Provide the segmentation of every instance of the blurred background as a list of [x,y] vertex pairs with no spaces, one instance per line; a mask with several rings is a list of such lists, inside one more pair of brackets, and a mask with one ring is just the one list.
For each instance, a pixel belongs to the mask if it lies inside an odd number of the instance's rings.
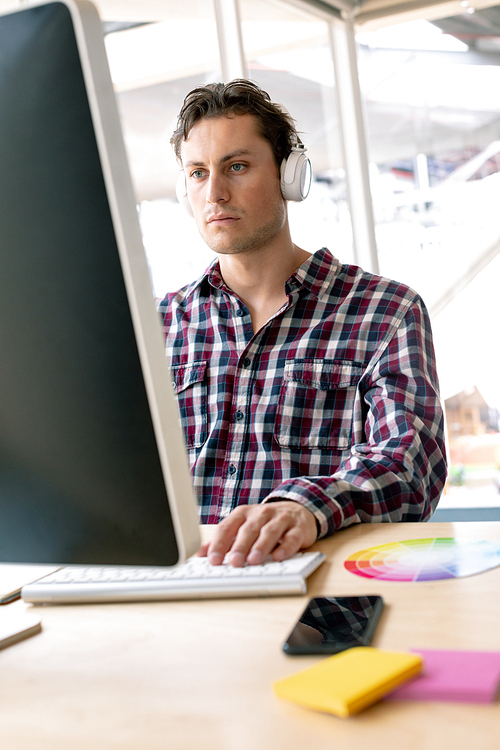
[[[175,184],[179,171],[169,142],[184,95],[196,85],[243,76],[255,81],[291,112],[311,157],[315,177],[309,198],[303,204],[290,204],[291,233],[296,243],[312,253],[324,245],[343,262],[351,262],[410,285],[422,296],[431,314],[443,401],[446,409],[451,475],[439,512],[457,520],[474,517],[500,519],[500,347],[499,343],[500,293],[500,7],[487,2],[415,0],[166,0],[96,0],[121,117],[155,295],[159,298],[200,275],[213,258],[192,222],[175,201]],[[0,13],[23,6],[23,0],[0,0]]]

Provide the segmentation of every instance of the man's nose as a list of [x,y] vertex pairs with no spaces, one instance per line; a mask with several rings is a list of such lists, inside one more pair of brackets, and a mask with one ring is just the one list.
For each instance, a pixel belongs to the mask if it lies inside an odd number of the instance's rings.
[[207,183],[206,199],[208,203],[215,204],[229,201],[229,191],[226,179],[221,175],[212,173],[209,177]]

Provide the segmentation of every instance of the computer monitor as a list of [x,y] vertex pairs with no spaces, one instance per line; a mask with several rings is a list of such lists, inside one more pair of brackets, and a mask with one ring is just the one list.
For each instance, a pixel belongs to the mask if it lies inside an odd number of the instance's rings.
[[76,0],[32,4],[0,17],[0,562],[65,564],[173,565],[195,551],[199,544],[198,515],[159,320],[142,242],[136,206],[98,15],[92,3]]

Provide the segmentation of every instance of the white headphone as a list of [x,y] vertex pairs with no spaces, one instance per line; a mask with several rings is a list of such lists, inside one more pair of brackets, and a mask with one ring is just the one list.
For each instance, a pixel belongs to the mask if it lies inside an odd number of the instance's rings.
[[288,157],[282,161],[280,172],[280,180],[282,194],[285,199],[297,202],[303,201],[307,196],[311,187],[312,177],[312,168],[311,163],[306,154],[307,149],[303,144],[298,143],[293,146]]
[[[281,191],[284,199],[297,202],[303,201],[307,196],[309,192],[312,180],[312,170],[311,163],[306,154],[307,149],[303,144],[297,143],[292,148],[292,150],[287,158],[283,159],[280,169],[280,181]],[[181,171],[177,180],[176,187],[176,197],[179,202],[192,217],[193,215],[192,209],[187,196],[187,185],[184,171]]]

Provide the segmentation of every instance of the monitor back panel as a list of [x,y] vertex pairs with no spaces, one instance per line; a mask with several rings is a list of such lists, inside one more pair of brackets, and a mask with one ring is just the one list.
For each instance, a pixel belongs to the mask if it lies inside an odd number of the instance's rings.
[[66,4],[54,2],[0,17],[0,561],[24,562],[170,565],[177,562],[178,551],[114,227],[71,15]]

